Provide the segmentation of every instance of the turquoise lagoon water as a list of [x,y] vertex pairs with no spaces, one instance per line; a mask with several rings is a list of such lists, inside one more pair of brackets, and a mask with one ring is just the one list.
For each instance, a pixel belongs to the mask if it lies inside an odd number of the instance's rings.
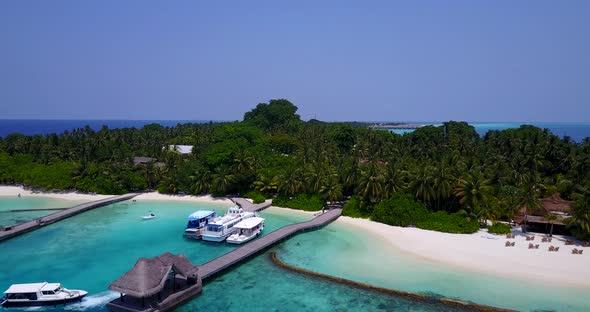
[[0,226],[7,226],[26,222],[58,211],[44,210],[34,211],[12,212],[9,210],[28,209],[64,208],[77,205],[86,201],[74,200],[66,200],[41,197],[28,197],[24,196],[20,198],[13,196],[0,196]]
[[[214,209],[223,213],[228,206],[224,204],[198,204],[186,202],[123,202],[93,210],[13,239],[0,243],[0,288],[7,288],[10,284],[41,281],[58,281],[68,287],[88,290],[90,294],[83,302],[57,308],[29,308],[24,310],[58,311],[63,310],[90,311],[106,311],[105,304],[119,295],[107,290],[109,284],[133,266],[137,258],[156,256],[166,251],[185,254],[195,265],[205,262],[236,248],[229,245],[186,240],[181,237],[187,215],[197,209]],[[458,270],[408,256],[394,250],[384,250],[374,237],[336,222],[321,230],[298,235],[273,248],[285,262],[320,272],[397,289],[437,294],[482,303],[523,310],[536,310],[581,311],[588,306],[584,296],[587,290],[559,288]],[[318,280],[280,269],[270,262],[266,253],[206,283],[202,294],[179,308],[178,311],[212,310],[221,311],[266,311],[270,310],[283,311],[450,311],[455,309],[376,293]],[[261,214],[267,219],[265,233],[291,223],[304,221],[312,216],[270,209]],[[159,216],[151,221],[141,221],[140,217],[150,212]]]
[[589,289],[583,288],[559,286],[537,281],[531,281],[515,278],[509,278],[463,270],[403,253],[399,250],[385,249],[381,246],[387,243],[372,235],[364,233],[337,222],[316,233],[304,233],[294,237],[284,243],[278,254],[282,260],[292,265],[318,272],[389,288],[453,298],[488,305],[525,311],[590,311],[590,303],[587,296]]

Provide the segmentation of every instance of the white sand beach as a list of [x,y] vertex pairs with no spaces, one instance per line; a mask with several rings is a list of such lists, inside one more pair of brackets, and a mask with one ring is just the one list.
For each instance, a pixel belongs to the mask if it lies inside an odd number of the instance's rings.
[[230,204],[234,204],[230,199],[223,197],[219,197],[217,198],[210,195],[197,196],[189,195],[176,195],[162,194],[155,192],[143,193],[134,198],[134,200],[139,201],[145,200],[146,201],[188,201],[204,203]]
[[48,192],[33,192],[22,188],[17,186],[0,186],[0,196],[5,197],[17,197],[20,193],[21,197],[38,197],[53,198],[65,200],[84,201],[92,201],[112,197],[113,195],[86,194],[74,192],[63,192],[58,193]]
[[[336,222],[353,227],[382,239],[385,248],[393,248],[432,261],[450,265],[473,271],[546,282],[556,282],[564,286],[583,287],[590,287],[590,269],[588,265],[590,261],[590,249],[574,245],[565,245],[565,237],[554,235],[551,243],[541,242],[543,234],[535,233],[535,241],[527,241],[522,233],[514,232],[517,238],[508,240],[515,243],[515,247],[505,247],[506,236],[489,234],[485,229],[473,234],[453,234],[410,228],[397,227],[375,222],[369,220],[346,217],[340,217]],[[573,248],[585,249],[584,254],[576,255],[571,253]],[[559,252],[549,252],[548,247],[552,245],[560,248]],[[529,243],[540,244],[539,249],[528,249]]]

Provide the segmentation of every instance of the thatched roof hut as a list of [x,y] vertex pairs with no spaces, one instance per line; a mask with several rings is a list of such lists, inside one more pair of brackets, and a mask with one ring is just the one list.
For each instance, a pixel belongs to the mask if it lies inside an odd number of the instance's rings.
[[192,265],[190,261],[183,255],[174,255],[170,253],[165,253],[161,255],[153,258],[140,258],[135,264],[133,268],[111,284],[108,289],[137,298],[145,298],[157,294],[163,289],[170,272],[182,275],[191,280],[197,280],[198,267]]

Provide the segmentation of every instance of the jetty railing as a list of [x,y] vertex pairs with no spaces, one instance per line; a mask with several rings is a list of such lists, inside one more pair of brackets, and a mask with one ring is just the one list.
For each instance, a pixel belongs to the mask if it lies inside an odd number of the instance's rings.
[[15,237],[42,227],[62,220],[92,209],[108,205],[114,203],[131,199],[140,194],[134,193],[111,197],[86,203],[75,206],[31,221],[11,226],[5,227],[0,230],[0,241]]

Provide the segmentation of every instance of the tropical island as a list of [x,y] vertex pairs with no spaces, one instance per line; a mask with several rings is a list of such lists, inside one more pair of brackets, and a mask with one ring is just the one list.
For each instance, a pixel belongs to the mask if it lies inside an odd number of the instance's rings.
[[[386,251],[372,250],[376,257],[397,257],[386,250],[393,248],[424,259],[479,272],[509,277],[558,283],[584,289],[589,286],[583,256],[570,254],[570,247],[582,250],[589,238],[589,188],[590,140],[578,143],[532,126],[500,131],[491,131],[482,138],[465,122],[445,122],[439,127],[425,126],[403,135],[373,128],[363,123],[322,122],[318,120],[302,121],[295,105],[287,100],[281,99],[259,104],[245,115],[242,121],[199,124],[180,124],[172,128],[153,124],[140,128],[93,130],[89,127],[59,134],[28,136],[16,133],[0,139],[0,182],[5,185],[21,185],[0,187],[1,196],[51,196],[82,200],[101,199],[108,195],[140,192],[137,201],[192,201],[213,204],[228,204],[227,197],[242,196],[257,204],[270,199],[280,214],[299,212],[301,218],[336,204],[345,207],[337,224],[357,233],[366,233]],[[562,252],[551,252],[554,245],[561,247]],[[552,269],[558,264],[564,266],[558,271]],[[516,257],[527,264],[514,263]],[[553,241],[549,240],[553,234],[559,234]]]
[[[509,226],[494,221],[512,222],[519,215],[534,215],[540,212],[546,221],[561,232],[569,231],[580,239],[590,239],[590,139],[580,144],[552,135],[549,131],[530,126],[501,131],[491,131],[482,138],[465,122],[446,122],[440,127],[426,126],[404,135],[343,123],[329,123],[313,120],[303,122],[297,114],[297,107],[287,100],[281,99],[259,104],[244,115],[243,121],[201,124],[182,124],[167,128],[153,123],[141,129],[103,129],[94,131],[88,127],[60,134],[29,136],[14,133],[0,140],[0,182],[4,184],[24,184],[34,188],[67,190],[103,194],[121,194],[133,191],[155,190],[164,194],[216,195],[242,194],[258,202],[271,197],[275,206],[307,210],[320,210],[328,202],[347,200],[343,215],[365,218],[391,225],[408,226],[453,233],[474,233],[488,220],[492,221],[490,232],[505,234],[509,232]],[[542,199],[554,196],[572,202],[569,214],[544,213]]]

